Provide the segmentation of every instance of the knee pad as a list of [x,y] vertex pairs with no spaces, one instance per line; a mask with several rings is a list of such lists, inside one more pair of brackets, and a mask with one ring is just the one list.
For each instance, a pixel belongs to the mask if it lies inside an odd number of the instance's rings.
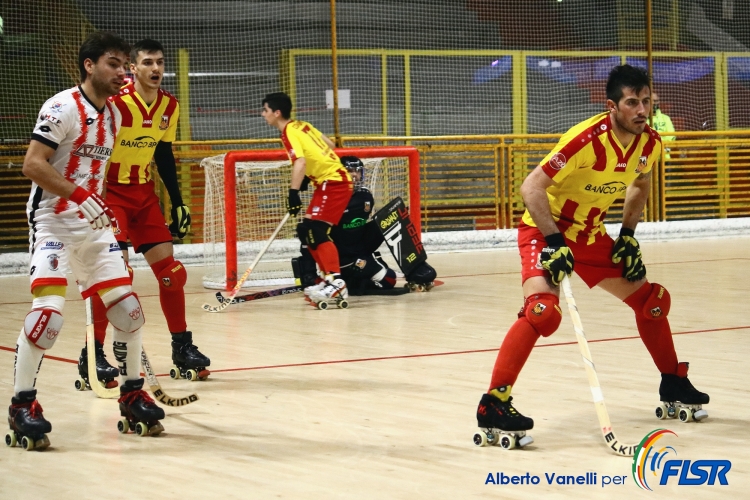
[[41,349],[46,350],[53,346],[59,334],[63,324],[63,317],[56,309],[50,308],[44,308],[40,309],[34,309],[27,314],[24,323],[24,331],[29,341]]
[[383,268],[370,278],[375,285],[379,288],[384,289],[390,289],[394,288],[396,283],[397,277],[395,271],[389,268]]
[[641,315],[646,319],[655,320],[666,318],[671,308],[671,296],[665,287],[657,283],[651,283],[652,288],[642,307]]
[[107,307],[107,318],[114,328],[127,333],[131,333],[135,332],[143,326],[145,322],[143,311],[140,303],[135,293],[129,292],[118,299]]
[[177,291],[182,289],[186,283],[187,279],[187,274],[184,266],[180,261],[176,260],[160,271],[157,276],[160,287],[168,291]]
[[308,219],[304,219],[302,223],[301,223],[305,231],[305,242],[307,243],[308,247],[314,250],[321,244],[325,242],[332,242],[330,235],[331,226],[325,222]]
[[526,298],[522,313],[518,316],[525,316],[528,321],[541,336],[547,337],[553,334],[558,328],[562,319],[562,313],[559,305],[559,298],[553,294],[543,293],[532,295]]
[[305,224],[301,222],[297,224],[296,229],[296,233],[298,238],[303,245],[307,244]]

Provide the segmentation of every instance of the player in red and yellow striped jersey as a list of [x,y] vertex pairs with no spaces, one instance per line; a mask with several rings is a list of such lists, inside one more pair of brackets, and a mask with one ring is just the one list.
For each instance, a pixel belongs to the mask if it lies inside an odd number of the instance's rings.
[[353,189],[351,177],[333,150],[334,146],[332,141],[309,123],[291,119],[292,101],[286,93],[278,92],[267,95],[262,102],[263,106],[262,115],[268,124],[279,129],[283,144],[293,165],[288,201],[289,214],[297,215],[302,207],[298,191],[306,189],[307,183],[312,182],[316,188],[302,222],[298,226],[298,233],[303,244],[311,254],[325,276],[323,283],[305,288],[305,294],[315,303],[333,299],[345,299],[348,295],[345,282],[341,279],[338,250],[330,237],[331,227],[339,222],[351,197]]
[[[661,137],[646,124],[652,99],[647,72],[628,65],[613,68],[607,83],[607,105],[608,111],[578,124],[565,133],[557,145],[529,175],[520,189],[527,208],[518,229],[518,244],[521,256],[524,305],[501,345],[494,368],[488,393],[483,395],[477,413],[479,427],[496,427],[507,430],[527,430],[533,428],[533,421],[517,412],[510,403],[510,391],[538,338],[549,336],[557,330],[563,317],[559,306],[560,282],[574,270],[589,287],[598,286],[623,301],[634,310],[639,333],[662,377],[660,392],[661,400],[689,404],[708,404],[708,395],[698,392],[687,379],[687,363],[678,363],[667,316],[671,305],[669,292],[661,285],[647,281],[640,248],[634,234],[650,190],[651,172],[662,151]],[[614,201],[624,195],[625,199],[620,235],[615,241],[607,234],[603,222],[607,211]]]
[[[118,95],[110,99],[121,117],[121,124],[109,162],[106,177],[106,199],[120,223],[116,237],[126,262],[128,258],[128,240],[137,253],[142,253],[158,281],[161,307],[172,335],[173,361],[184,375],[192,368],[201,379],[208,377],[210,361],[192,342],[192,333],[186,329],[184,286],[188,277],[184,265],[173,257],[172,232],[181,239],[188,233],[191,221],[189,208],[184,205],[177,178],[176,165],[171,144],[175,139],[180,110],[177,98],[160,88],[164,72],[164,49],[158,41],[145,39],[134,44],[131,54],[131,70],[135,77],[135,82],[122,87]],[[155,161],[160,175],[169,194],[172,206],[172,225],[168,227],[161,210],[150,168],[152,157]],[[94,300],[94,320],[97,345],[103,342],[107,325],[107,319],[101,302]],[[85,362],[84,352],[81,359]]]

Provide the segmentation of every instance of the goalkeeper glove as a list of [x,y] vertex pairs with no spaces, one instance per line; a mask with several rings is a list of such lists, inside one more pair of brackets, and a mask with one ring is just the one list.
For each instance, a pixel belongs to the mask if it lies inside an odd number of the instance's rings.
[[624,260],[623,269],[623,277],[632,282],[638,281],[642,279],[646,276],[646,269],[642,259],[642,254],[638,242],[635,238],[633,229],[622,227],[619,236],[616,240],[613,247],[611,259],[613,263],[618,264]]
[[567,245],[563,236],[561,233],[555,233],[545,237],[547,245],[542,251],[540,255],[540,261],[543,268],[549,272],[552,283],[556,286],[560,284],[566,275],[568,276],[572,273],[574,266],[574,259],[572,251]]
[[172,222],[169,227],[171,233],[181,239],[183,239],[189,232],[191,225],[191,217],[189,208],[184,205],[172,206],[171,213]]
[[293,216],[295,216],[300,212],[302,204],[299,194],[299,190],[295,189],[289,189],[288,198],[288,213]]

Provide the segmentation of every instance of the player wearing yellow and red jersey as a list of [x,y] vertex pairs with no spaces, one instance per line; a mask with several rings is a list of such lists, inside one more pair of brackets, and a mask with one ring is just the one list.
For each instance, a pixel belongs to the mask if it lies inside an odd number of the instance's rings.
[[333,150],[334,146],[332,141],[309,123],[291,119],[292,101],[286,93],[278,92],[267,95],[262,102],[262,115],[268,124],[279,129],[283,144],[293,165],[291,183],[288,199],[288,210],[291,215],[297,215],[301,209],[300,190],[305,190],[309,181],[316,187],[302,223],[298,225],[297,231],[303,246],[307,248],[325,277],[321,283],[304,289],[306,296],[316,303],[333,299],[342,300],[349,296],[345,282],[341,279],[338,250],[330,237],[331,227],[339,222],[347,206],[353,190],[351,177]]
[[[131,69],[136,81],[121,88],[119,94],[110,99],[121,118],[121,124],[107,168],[105,193],[107,201],[120,223],[116,238],[127,263],[129,241],[137,253],[142,253],[158,281],[161,307],[172,335],[173,361],[183,375],[193,369],[201,380],[208,376],[210,361],[192,342],[192,333],[186,329],[184,286],[188,277],[184,265],[173,257],[172,233],[182,238],[188,233],[191,221],[189,208],[184,205],[177,178],[176,164],[171,145],[175,139],[180,110],[177,98],[160,88],[164,72],[164,50],[159,42],[145,38],[134,45],[131,52]],[[172,224],[168,227],[160,207],[150,169],[152,157],[170,197]],[[104,339],[108,322],[101,302],[94,300],[94,322],[97,347]],[[81,358],[81,365],[86,366],[85,348]]]
[[[671,302],[669,293],[663,285],[648,282],[640,248],[633,235],[649,194],[652,169],[662,151],[661,137],[647,125],[651,96],[648,74],[627,64],[612,69],[607,84],[607,112],[580,123],[565,133],[557,145],[529,175],[520,188],[527,210],[518,228],[518,244],[522,262],[522,284],[525,301],[517,319],[508,332],[500,348],[493,371],[489,390],[481,399],[477,412],[479,427],[523,431],[533,428],[533,420],[520,414],[511,404],[510,391],[538,338],[554,334],[563,317],[559,304],[560,282],[574,270],[589,287],[598,286],[623,301],[634,310],[639,334],[661,374],[660,396],[662,401],[696,405],[708,403],[709,397],[692,386],[687,377],[687,364],[678,362],[667,317]],[[603,222],[607,211],[614,201],[625,195],[621,233],[615,241],[607,234]]]

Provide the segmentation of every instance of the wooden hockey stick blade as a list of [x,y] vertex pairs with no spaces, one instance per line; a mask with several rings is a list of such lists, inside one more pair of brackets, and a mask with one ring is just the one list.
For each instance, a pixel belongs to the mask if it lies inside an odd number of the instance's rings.
[[603,395],[587,341],[584,333],[582,324],[568,276],[562,281],[562,287],[574,327],[578,344],[584,363],[599,423],[606,445],[617,455],[628,457],[633,456],[638,443],[632,444],[623,444],[619,442],[613,430],[605,404]]
[[86,302],[87,325],[86,329],[87,351],[87,362],[89,385],[97,397],[105,399],[112,399],[120,397],[120,391],[118,387],[110,388],[104,387],[99,381],[97,376],[95,356],[95,334],[93,322],[93,316],[91,300],[89,297]]
[[271,297],[296,293],[303,291],[303,287],[299,286],[291,286],[272,290],[263,291],[245,295],[237,296],[232,300],[225,298],[221,292],[217,292],[216,295],[217,300],[221,303],[229,301],[230,304],[234,304]]
[[165,393],[158,382],[145,351],[142,347],[141,357],[142,365],[144,370],[146,381],[156,400],[167,406],[175,407],[182,406],[198,401],[199,398],[197,394],[192,394],[180,397],[174,397]]

